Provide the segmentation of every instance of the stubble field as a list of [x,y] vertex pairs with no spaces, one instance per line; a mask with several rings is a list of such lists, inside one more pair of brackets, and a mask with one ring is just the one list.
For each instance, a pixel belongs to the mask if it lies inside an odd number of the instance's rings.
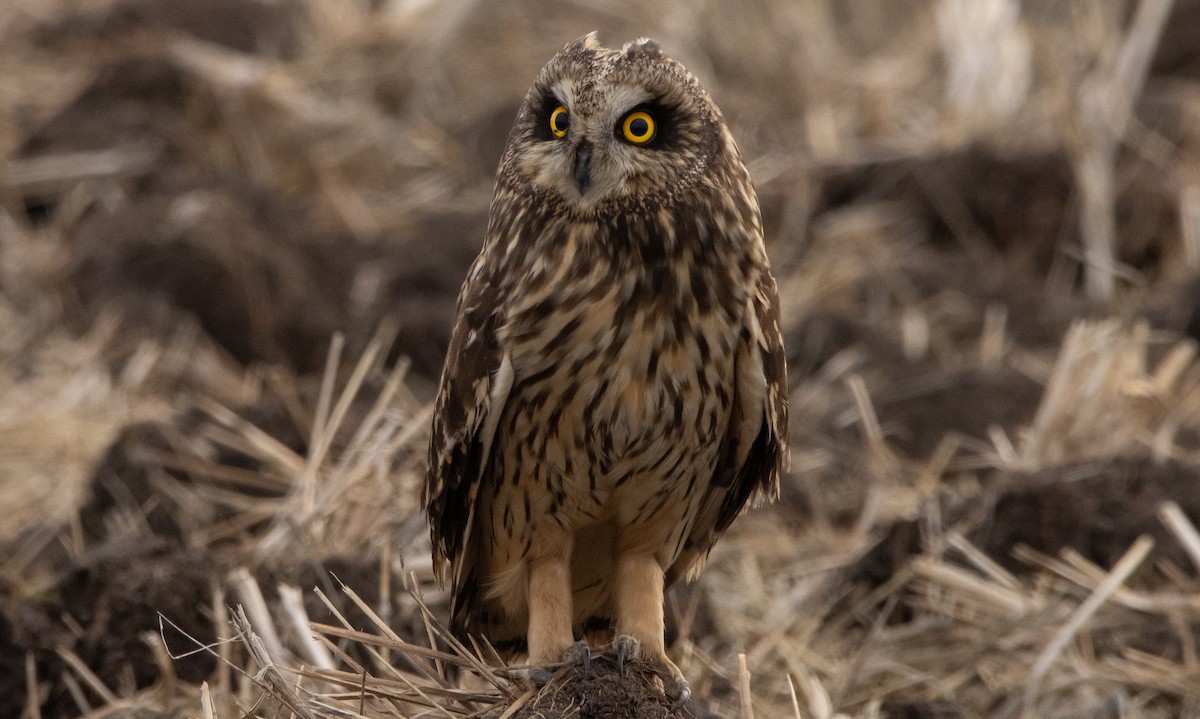
[[[574,696],[542,694],[486,669],[484,680],[443,683],[438,668],[471,660],[425,652],[447,600],[433,580],[419,497],[433,388],[447,345],[458,287],[482,239],[493,173],[518,103],[540,66],[564,44],[594,29],[607,46],[650,35],[708,86],[738,139],[758,188],[783,307],[791,386],[791,466],[778,504],[743,515],[716,549],[702,579],[669,595],[671,651],[694,686],[693,716],[790,717],[1191,717],[1200,711],[1200,362],[1200,3],[1190,0],[908,0],[893,2],[442,3],[352,0],[12,0],[0,6],[0,717],[501,716],[620,716],[633,715],[627,687],[608,670]],[[638,717],[669,715],[649,689]]]

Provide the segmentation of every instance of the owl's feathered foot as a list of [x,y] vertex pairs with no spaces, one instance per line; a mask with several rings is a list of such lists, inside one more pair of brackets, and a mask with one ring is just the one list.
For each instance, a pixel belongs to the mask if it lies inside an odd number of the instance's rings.
[[629,635],[620,635],[613,641],[613,647],[619,672],[624,676],[626,660],[637,659],[640,652],[640,643],[633,637]]
[[[591,650],[586,640],[580,640],[568,646],[563,653],[563,661],[567,666],[579,666],[585,676],[591,674]],[[536,667],[530,671],[529,678],[536,686],[544,686],[549,683],[553,673],[547,667]]]
[[688,702],[691,696],[690,684],[676,665],[663,653],[653,656],[642,657],[642,645],[637,639],[629,635],[625,634],[617,637],[613,642],[613,649],[619,671],[624,675],[625,663],[632,660],[643,658],[659,666],[667,676],[664,688],[665,693],[674,701],[677,707]]

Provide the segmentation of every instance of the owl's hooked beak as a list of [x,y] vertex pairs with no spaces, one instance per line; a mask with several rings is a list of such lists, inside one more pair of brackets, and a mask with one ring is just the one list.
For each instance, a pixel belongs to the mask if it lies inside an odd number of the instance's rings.
[[578,145],[576,152],[574,171],[574,177],[581,196],[591,181],[590,163],[592,148],[590,142],[584,141]]

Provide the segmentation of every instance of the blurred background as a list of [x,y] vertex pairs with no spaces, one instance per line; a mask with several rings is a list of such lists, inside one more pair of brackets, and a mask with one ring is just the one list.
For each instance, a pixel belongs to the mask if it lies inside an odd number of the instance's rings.
[[[756,181],[783,306],[792,392],[792,464],[780,503],[740,518],[699,582],[672,592],[672,650],[699,694],[698,715],[736,710],[736,654],[746,653],[761,717],[1177,717],[1200,713],[1200,538],[1200,370],[1194,358],[1200,317],[1200,2],[1193,0],[788,0],[561,3],[402,0],[5,0],[0,18],[0,716],[200,715],[200,684],[208,681],[217,716],[286,715],[250,677],[258,668],[234,640],[225,607],[256,602],[279,627],[278,662],[313,665],[280,608],[282,585],[302,588],[302,617],[332,623],[316,585],[362,629],[370,624],[330,577],[348,583],[402,636],[425,636],[411,584],[444,616],[418,503],[430,407],[462,279],[482,240],[494,172],[519,102],[542,64],[567,42],[595,29],[608,47],[647,35],[693,71],[723,110]],[[368,716],[393,716],[395,705],[354,706]]]

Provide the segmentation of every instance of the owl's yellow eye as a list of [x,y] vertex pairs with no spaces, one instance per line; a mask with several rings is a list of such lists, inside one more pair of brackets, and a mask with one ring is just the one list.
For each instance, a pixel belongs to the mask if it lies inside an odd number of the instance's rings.
[[656,129],[654,118],[648,112],[639,110],[629,113],[622,122],[622,133],[624,138],[631,143],[640,145],[648,142],[653,139]]
[[569,126],[569,114],[566,108],[559,104],[551,113],[549,121],[550,129],[553,135],[560,138],[566,136]]

